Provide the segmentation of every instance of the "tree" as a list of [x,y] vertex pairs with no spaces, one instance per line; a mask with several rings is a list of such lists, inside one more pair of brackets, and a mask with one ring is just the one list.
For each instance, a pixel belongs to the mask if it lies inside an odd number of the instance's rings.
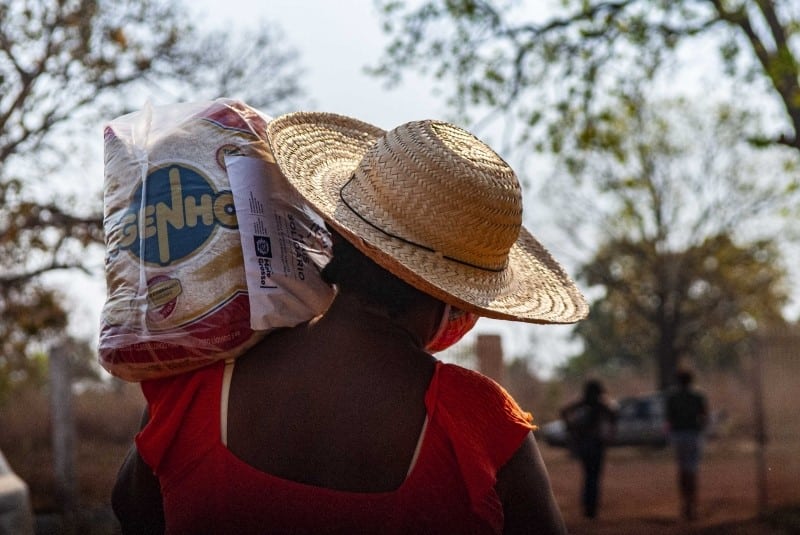
[[630,367],[647,370],[653,358],[657,364],[658,386],[663,389],[671,384],[680,357],[688,358],[698,366],[734,369],[750,349],[747,344],[757,324],[782,324],[781,306],[786,300],[785,274],[776,245],[768,240],[757,241],[744,246],[736,245],[728,235],[717,235],[679,252],[660,252],[655,241],[617,241],[605,244],[593,259],[582,268],[579,276],[591,285],[602,285],[606,295],[593,303],[589,319],[577,325],[574,332],[584,341],[584,351],[566,363],[565,371],[583,373],[592,367],[613,368]]
[[101,276],[95,269],[103,240],[100,196],[86,172],[96,166],[103,122],[137,107],[147,98],[160,103],[234,96],[274,114],[286,109],[303,96],[298,84],[299,72],[294,51],[282,44],[282,36],[274,26],[265,24],[253,30],[203,33],[193,27],[181,3],[153,0],[28,0],[17,2],[0,1],[0,376],[11,370],[25,370],[25,362],[37,345],[62,333],[70,317],[60,292],[42,282],[42,275],[61,270],[81,271]]
[[572,235],[587,234],[599,243],[578,273],[588,286],[599,288],[603,295],[593,303],[589,318],[575,327],[574,334],[584,341],[584,350],[565,369],[579,372],[590,366],[647,368],[651,359],[655,360],[660,388],[671,383],[678,360],[684,356],[704,365],[735,367],[747,348],[747,337],[758,325],[782,323],[782,307],[787,301],[786,271],[778,251],[783,242],[775,236],[793,237],[788,226],[775,215],[795,209],[800,191],[796,175],[799,156],[789,148],[753,149],[739,133],[758,118],[721,105],[714,114],[699,114],[697,106],[683,99],[649,102],[642,97],[626,99],[626,105],[609,114],[594,143],[588,143],[563,161],[562,174],[571,173],[578,186],[548,190],[557,220]]
[[[662,72],[667,83],[674,86],[675,60],[681,51],[696,48],[706,51],[705,42],[717,43],[719,63],[736,87],[736,100],[744,101],[749,91],[774,101],[782,111],[779,127],[752,134],[752,138],[763,144],[782,144],[800,151],[800,10],[793,0],[563,0],[549,10],[540,2],[521,2],[513,0],[428,0],[413,3],[400,0],[377,0],[390,41],[383,58],[373,72],[397,83],[405,69],[416,68],[437,78],[455,82],[450,100],[463,115],[469,109],[481,108],[522,119],[521,140],[535,139],[539,145],[560,152],[565,141],[591,136],[598,118],[624,98],[620,90]],[[722,75],[711,90],[722,94]],[[691,58],[709,63],[709,58],[695,52]]]

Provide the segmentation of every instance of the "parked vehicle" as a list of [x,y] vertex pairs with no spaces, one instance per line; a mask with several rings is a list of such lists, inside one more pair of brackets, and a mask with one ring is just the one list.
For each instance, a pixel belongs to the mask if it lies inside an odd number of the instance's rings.
[[0,450],[0,535],[34,535],[34,520],[28,487],[26,483],[13,472],[4,455]]
[[[616,431],[609,443],[610,446],[642,446],[665,447],[668,441],[663,394],[659,393],[652,393],[641,396],[633,396],[620,399],[617,403],[618,417]],[[538,434],[548,445],[558,447],[568,447],[568,435],[564,420],[557,420],[542,425]]]

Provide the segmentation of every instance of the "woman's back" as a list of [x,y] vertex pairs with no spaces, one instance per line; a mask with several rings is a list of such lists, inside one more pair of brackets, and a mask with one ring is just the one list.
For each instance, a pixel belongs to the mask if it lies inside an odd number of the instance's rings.
[[[510,517],[501,496],[517,496],[509,479],[501,486],[501,468],[508,463],[530,432],[528,418],[498,385],[477,373],[455,366],[434,362],[428,380],[389,381],[389,388],[376,391],[366,379],[349,381],[346,388],[339,387],[339,371],[325,367],[306,375],[306,381],[325,392],[320,395],[310,391],[276,407],[274,420],[264,408],[247,403],[255,388],[275,389],[266,399],[278,399],[297,385],[286,372],[301,370],[287,363],[275,367],[283,358],[280,354],[270,366],[248,365],[249,356],[224,366],[220,363],[191,373],[142,385],[152,411],[151,420],[136,439],[140,453],[159,478],[168,533],[226,532],[260,533],[267,525],[273,533],[336,533],[497,532]],[[274,340],[300,349],[315,348],[314,335],[296,338],[291,329]],[[415,389],[421,390],[423,408],[418,422],[399,416],[404,407],[417,406]],[[548,526],[554,509],[530,509],[530,502],[524,513],[544,520]],[[360,366],[371,377],[407,368],[388,365],[383,371]],[[220,424],[223,411],[231,417],[227,447]],[[224,395],[225,371],[232,368],[231,393]],[[365,393],[342,403],[352,388]],[[264,371],[275,372],[275,380],[257,378]],[[395,401],[389,403],[373,402],[381,396]],[[533,488],[548,490],[532,480]],[[232,405],[225,412],[225,398]],[[525,464],[533,459],[518,457]]]
[[368,311],[356,309],[328,314],[318,322],[278,332],[264,340],[253,352],[236,362],[230,387],[227,426],[228,448],[245,462],[265,472],[291,480],[328,488],[361,492],[378,492],[396,490],[406,477],[424,425],[426,415],[424,398],[434,370],[434,359],[414,345],[408,334]]

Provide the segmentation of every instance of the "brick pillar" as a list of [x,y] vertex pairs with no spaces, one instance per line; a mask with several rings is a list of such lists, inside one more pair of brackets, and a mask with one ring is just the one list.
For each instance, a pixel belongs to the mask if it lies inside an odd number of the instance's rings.
[[500,335],[482,335],[477,335],[476,349],[479,371],[483,374],[502,384],[504,379],[504,370],[502,344],[502,340]]

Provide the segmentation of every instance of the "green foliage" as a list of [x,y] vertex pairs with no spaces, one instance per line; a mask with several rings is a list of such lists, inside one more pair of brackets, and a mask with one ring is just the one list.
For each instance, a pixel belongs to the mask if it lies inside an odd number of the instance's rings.
[[8,375],[25,369],[45,342],[59,338],[68,321],[68,311],[59,293],[41,284],[41,275],[58,270],[76,270],[100,277],[97,271],[103,239],[100,195],[86,171],[101,173],[98,164],[102,122],[141,106],[148,97],[158,103],[226,97],[240,98],[273,114],[283,111],[301,96],[295,52],[285,46],[275,26],[263,25],[250,31],[197,32],[181,3],[157,0],[30,0],[21,2],[0,2],[0,385],[7,384]]
[[566,366],[565,372],[584,373],[593,368],[619,368],[630,367],[647,370],[653,358],[662,355],[672,359],[672,368],[682,356],[703,368],[734,369],[747,354],[750,337],[757,326],[782,324],[781,307],[787,300],[786,274],[777,247],[769,239],[738,246],[728,235],[717,235],[677,252],[661,252],[654,242],[622,240],[606,243],[582,269],[578,276],[590,286],[603,286],[606,295],[593,304],[589,318],[575,327],[574,334],[584,341],[585,350]]
[[17,287],[3,287],[0,296],[0,397],[15,384],[24,384],[30,381],[36,382],[43,377],[39,360],[36,356],[47,339],[57,337],[67,324],[67,314],[57,293],[38,284],[28,284]]
[[535,146],[557,152],[565,150],[564,140],[590,132],[605,110],[624,105],[625,89],[663,73],[671,77],[675,52],[711,39],[720,51],[716,59],[728,75],[779,100],[784,107],[788,133],[763,132],[762,138],[800,149],[800,71],[798,57],[800,50],[798,13],[791,0],[768,2],[745,0],[737,3],[715,2],[632,0],[609,2],[602,0],[564,0],[549,10],[535,2],[498,0],[474,1],[427,0],[418,3],[399,0],[376,0],[390,41],[379,64],[371,71],[396,84],[406,70],[413,69],[431,74],[446,84],[456,110],[465,122],[476,108],[508,115],[509,111],[525,124],[541,123],[534,137],[528,131],[523,136],[536,138]]
[[599,246],[579,272],[584,284],[600,289],[604,295],[592,304],[589,318],[577,326],[573,333],[584,342],[584,350],[561,369],[565,375],[580,375],[601,367],[606,373],[625,368],[656,372],[661,386],[669,383],[678,360],[684,356],[704,366],[728,368],[737,366],[747,348],[748,335],[756,325],[782,322],[781,311],[787,300],[786,274],[779,255],[781,227],[792,228],[792,218],[782,222],[778,214],[798,205],[796,167],[800,157],[791,149],[754,149],[741,133],[758,125],[758,117],[726,106],[716,107],[714,115],[700,113],[695,105],[683,99],[651,102],[631,95],[624,109],[608,114],[602,126],[619,133],[613,144],[597,135],[571,150],[572,158],[563,164],[582,188],[550,189],[561,227],[594,236]]

